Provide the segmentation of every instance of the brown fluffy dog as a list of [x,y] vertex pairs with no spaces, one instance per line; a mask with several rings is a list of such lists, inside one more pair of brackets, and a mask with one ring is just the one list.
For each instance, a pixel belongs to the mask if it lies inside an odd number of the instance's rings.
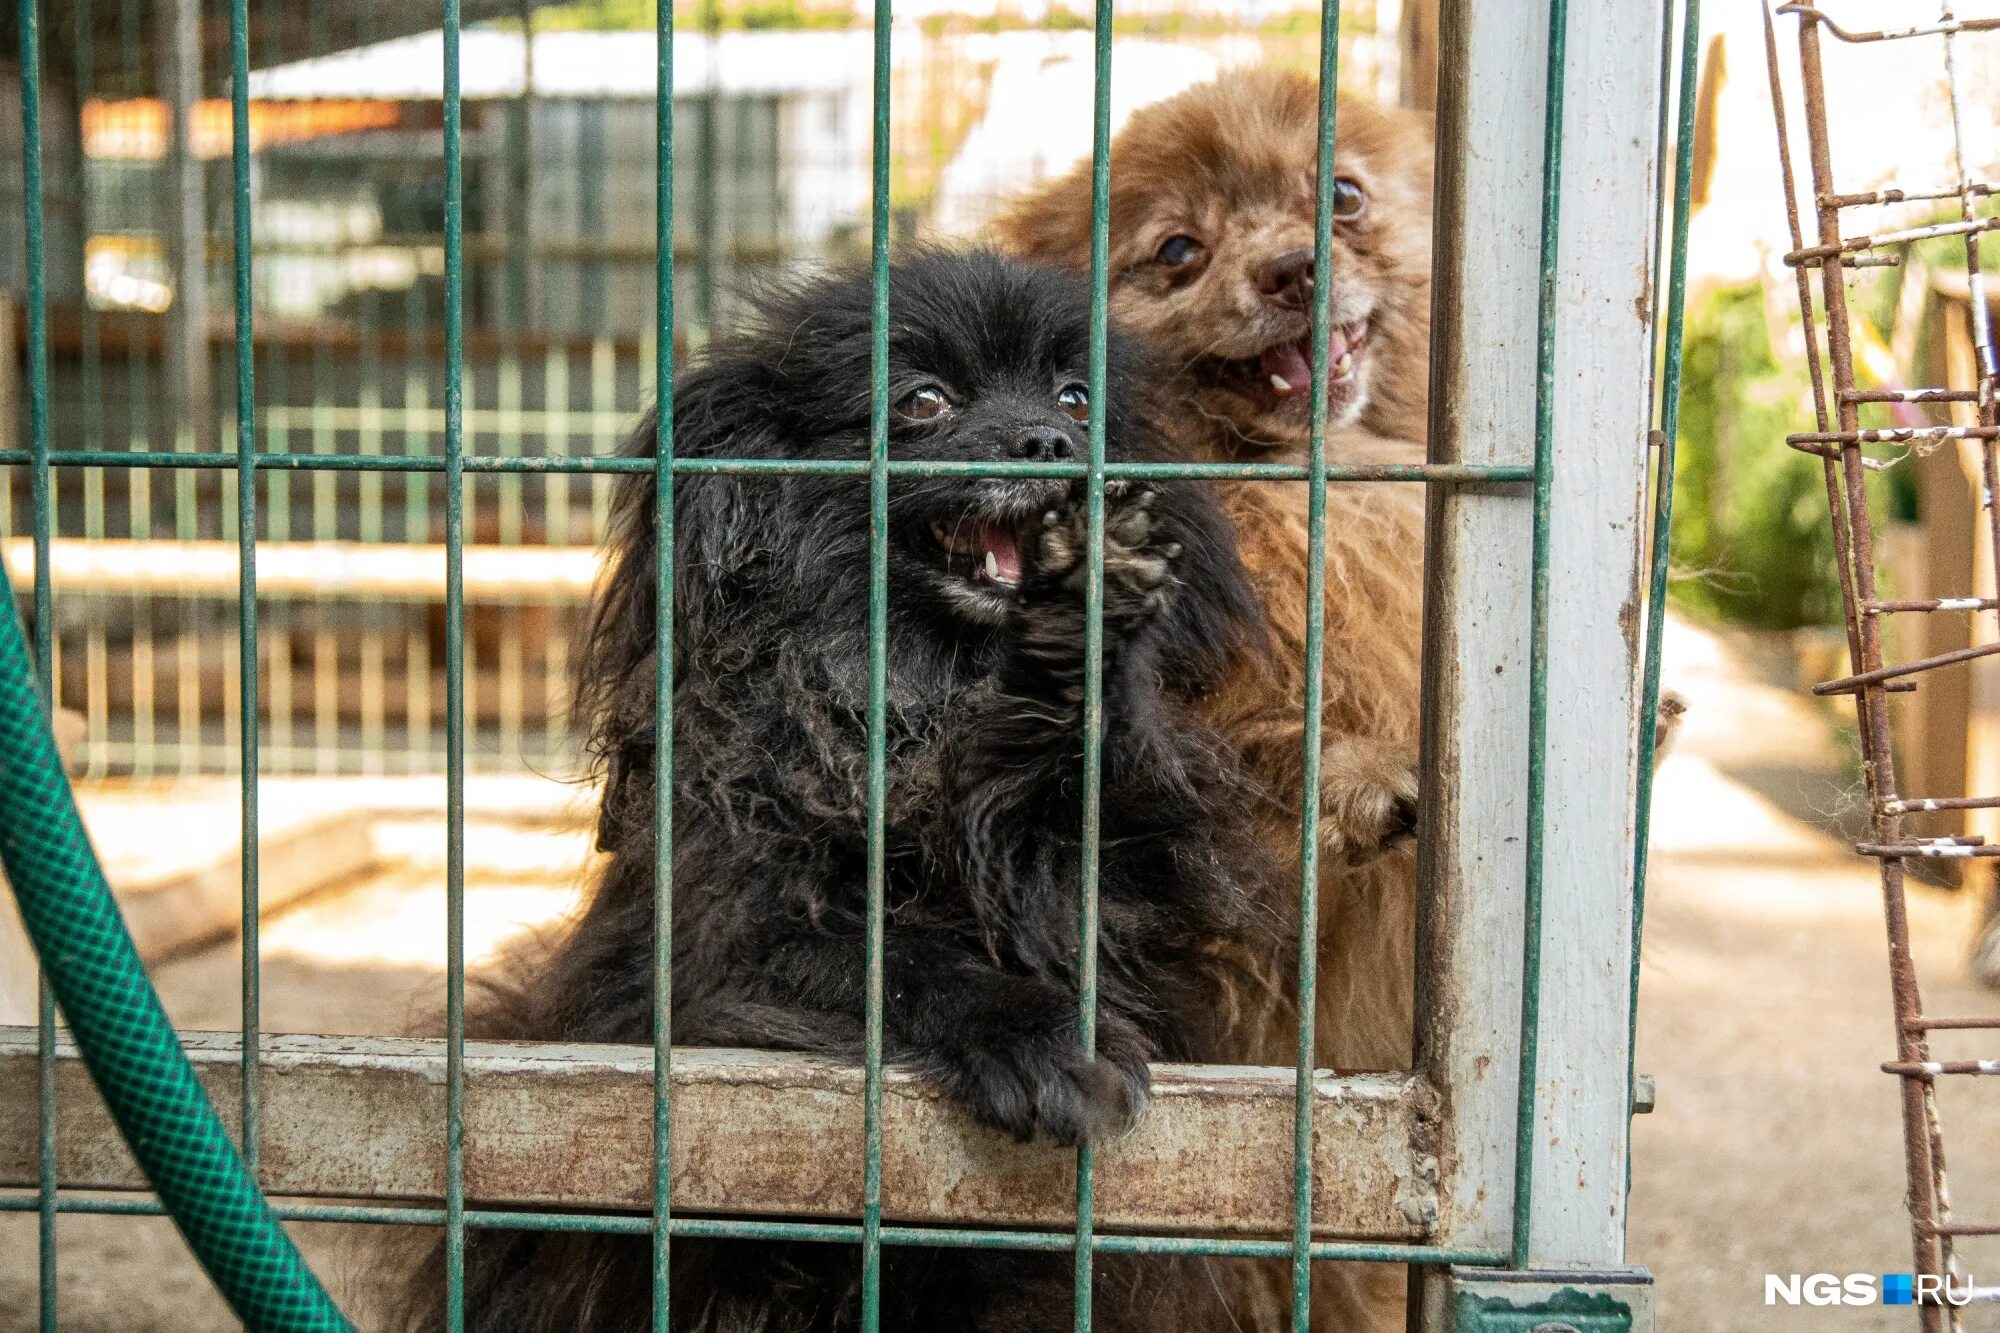
[[[1112,144],[1110,310],[1172,360],[1170,428],[1190,459],[1303,462],[1308,451],[1310,299],[1315,280],[1333,282],[1328,371],[1329,459],[1342,462],[1422,462],[1427,390],[1432,156],[1424,120],[1343,97],[1338,107],[1334,241],[1324,263],[1313,254],[1319,95],[1310,79],[1272,71],[1238,71],[1136,113]],[[1378,856],[1410,828],[1414,808],[1424,516],[1421,487],[1362,482],[1328,487],[1317,1061],[1346,1071],[1406,1068],[1411,1057],[1414,859],[1405,848]],[[1246,563],[1270,612],[1275,662],[1245,660],[1206,710],[1243,749],[1272,794],[1265,822],[1269,842],[1296,867],[1302,776],[1307,494],[1298,484],[1221,483]],[[1090,261],[1089,164],[1014,204],[995,226],[1003,244],[1023,257],[1080,268]],[[1380,1265],[1320,1265],[1315,1271],[1315,1331],[1400,1328],[1402,1271]],[[1230,1056],[1249,1062],[1291,1063],[1295,1039],[1295,971],[1289,958],[1266,961],[1264,993],[1245,997]],[[1250,1316],[1257,1327],[1283,1327],[1276,1302]],[[1296,900],[1272,906],[1295,920]]]

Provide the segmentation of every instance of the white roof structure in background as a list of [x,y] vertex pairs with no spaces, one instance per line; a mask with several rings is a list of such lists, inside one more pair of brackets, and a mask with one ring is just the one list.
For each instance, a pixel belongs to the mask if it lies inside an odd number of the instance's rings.
[[[677,93],[761,94],[845,89],[870,78],[872,37],[865,31],[771,31],[678,34],[674,46],[674,79]],[[251,73],[250,95],[262,99],[375,98],[394,100],[433,100],[442,98],[443,32],[431,31]],[[535,34],[532,49],[533,93],[548,97],[652,98],[657,82],[656,43],[651,32],[564,31]],[[460,51],[461,93],[466,100],[521,97],[530,51],[522,34],[494,28],[473,28],[462,33]]]
[[[1056,33],[1012,32],[967,37],[966,54],[973,61],[993,61],[993,74],[985,111],[941,176],[932,225],[944,235],[976,234],[1003,196],[1069,169],[1091,152],[1095,82],[1092,33],[1084,30]],[[1114,38],[1111,125],[1114,135],[1133,111],[1214,77],[1224,65],[1257,58],[1255,39],[1245,39],[1241,52],[1225,50],[1219,55],[1209,49],[1148,38]]]

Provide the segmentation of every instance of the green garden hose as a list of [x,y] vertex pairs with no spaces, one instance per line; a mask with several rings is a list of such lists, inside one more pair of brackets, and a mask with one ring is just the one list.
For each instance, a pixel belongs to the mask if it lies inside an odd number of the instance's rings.
[[[85,1062],[139,1164],[195,1254],[230,1305],[249,1330],[352,1330],[309,1269],[263,1197],[189,1064],[149,981],[83,827],[32,675],[28,649],[10,600],[0,619],[0,855],[27,927]],[[0,567],[0,588],[11,587]]]

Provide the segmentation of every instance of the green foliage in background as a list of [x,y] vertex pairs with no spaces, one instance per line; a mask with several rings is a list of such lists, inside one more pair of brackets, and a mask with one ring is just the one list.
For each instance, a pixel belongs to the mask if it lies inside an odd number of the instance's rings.
[[1749,284],[1709,291],[1690,307],[1687,320],[1673,529],[1676,605],[1692,614],[1773,630],[1839,622],[1840,607],[1822,466],[1816,459],[1784,446],[1785,435],[1808,427],[1812,418],[1803,364],[1776,356],[1762,288]]

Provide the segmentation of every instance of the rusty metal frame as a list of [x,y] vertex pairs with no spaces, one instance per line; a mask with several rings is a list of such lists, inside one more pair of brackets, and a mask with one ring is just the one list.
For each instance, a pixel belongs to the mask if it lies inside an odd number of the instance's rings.
[[[1996,600],[1969,595],[1923,600],[1882,599],[1878,594],[1866,473],[1884,463],[1863,453],[1869,443],[1976,449],[1983,479],[1989,554],[2000,576],[2000,512],[1994,502],[1999,469],[1995,346],[1980,259],[1980,240],[2000,219],[1975,214],[1973,200],[1990,196],[1993,187],[1966,175],[1956,44],[1960,34],[2000,30],[2000,20],[1959,20],[1945,0],[1936,23],[1885,31],[1849,32],[1810,4],[1784,3],[1774,12],[1798,17],[1797,52],[1816,237],[1809,245],[1803,231],[1786,116],[1778,33],[1769,5],[1763,10],[1768,67],[1792,249],[1785,260],[1795,271],[1817,429],[1788,436],[1788,445],[1822,459],[1852,671],[1815,687],[1816,695],[1850,695],[1855,701],[1872,827],[1855,850],[1880,862],[1897,1051],[1882,1069],[1900,1079],[1908,1212],[1918,1293],[1941,1279],[1968,1301],[2000,1301],[2000,1287],[1970,1288],[1953,1249],[1957,1237],[2000,1234],[2000,1223],[1959,1221],[1953,1214],[1936,1091],[1939,1077],[1993,1073],[2000,1061],[1933,1061],[1928,1034],[1938,1030],[2000,1030],[2000,1018],[1945,1018],[1926,1014],[1912,952],[1906,892],[1906,861],[1915,858],[1983,859],[2000,854],[1981,837],[1915,838],[1902,828],[1906,815],[1931,811],[1994,808],[2000,797],[1977,794],[1908,796],[1897,787],[1887,694],[1915,688],[1924,673],[1959,668],[2000,650],[2000,644],[1986,644],[1906,662],[1889,662],[1882,637],[1885,614],[1995,614]],[[1958,178],[1951,186],[1841,193],[1826,110],[1829,80],[1822,62],[1822,29],[1836,41],[1860,44],[1918,38],[1938,38],[1950,99]],[[1845,286],[1850,268],[1895,264],[1912,247],[1956,238],[1963,249],[1973,308],[1977,384],[1890,391],[1860,389],[1857,383]],[[1956,203],[1958,220],[1843,237],[1844,210],[1919,201]],[[1861,406],[1885,401],[1954,404],[1973,410],[1972,421],[1936,428],[1863,429]],[[1919,1296],[1916,1310],[1925,1333],[1962,1328],[1961,1306]],[[1811,272],[1818,271],[1821,307],[1815,307]]]

